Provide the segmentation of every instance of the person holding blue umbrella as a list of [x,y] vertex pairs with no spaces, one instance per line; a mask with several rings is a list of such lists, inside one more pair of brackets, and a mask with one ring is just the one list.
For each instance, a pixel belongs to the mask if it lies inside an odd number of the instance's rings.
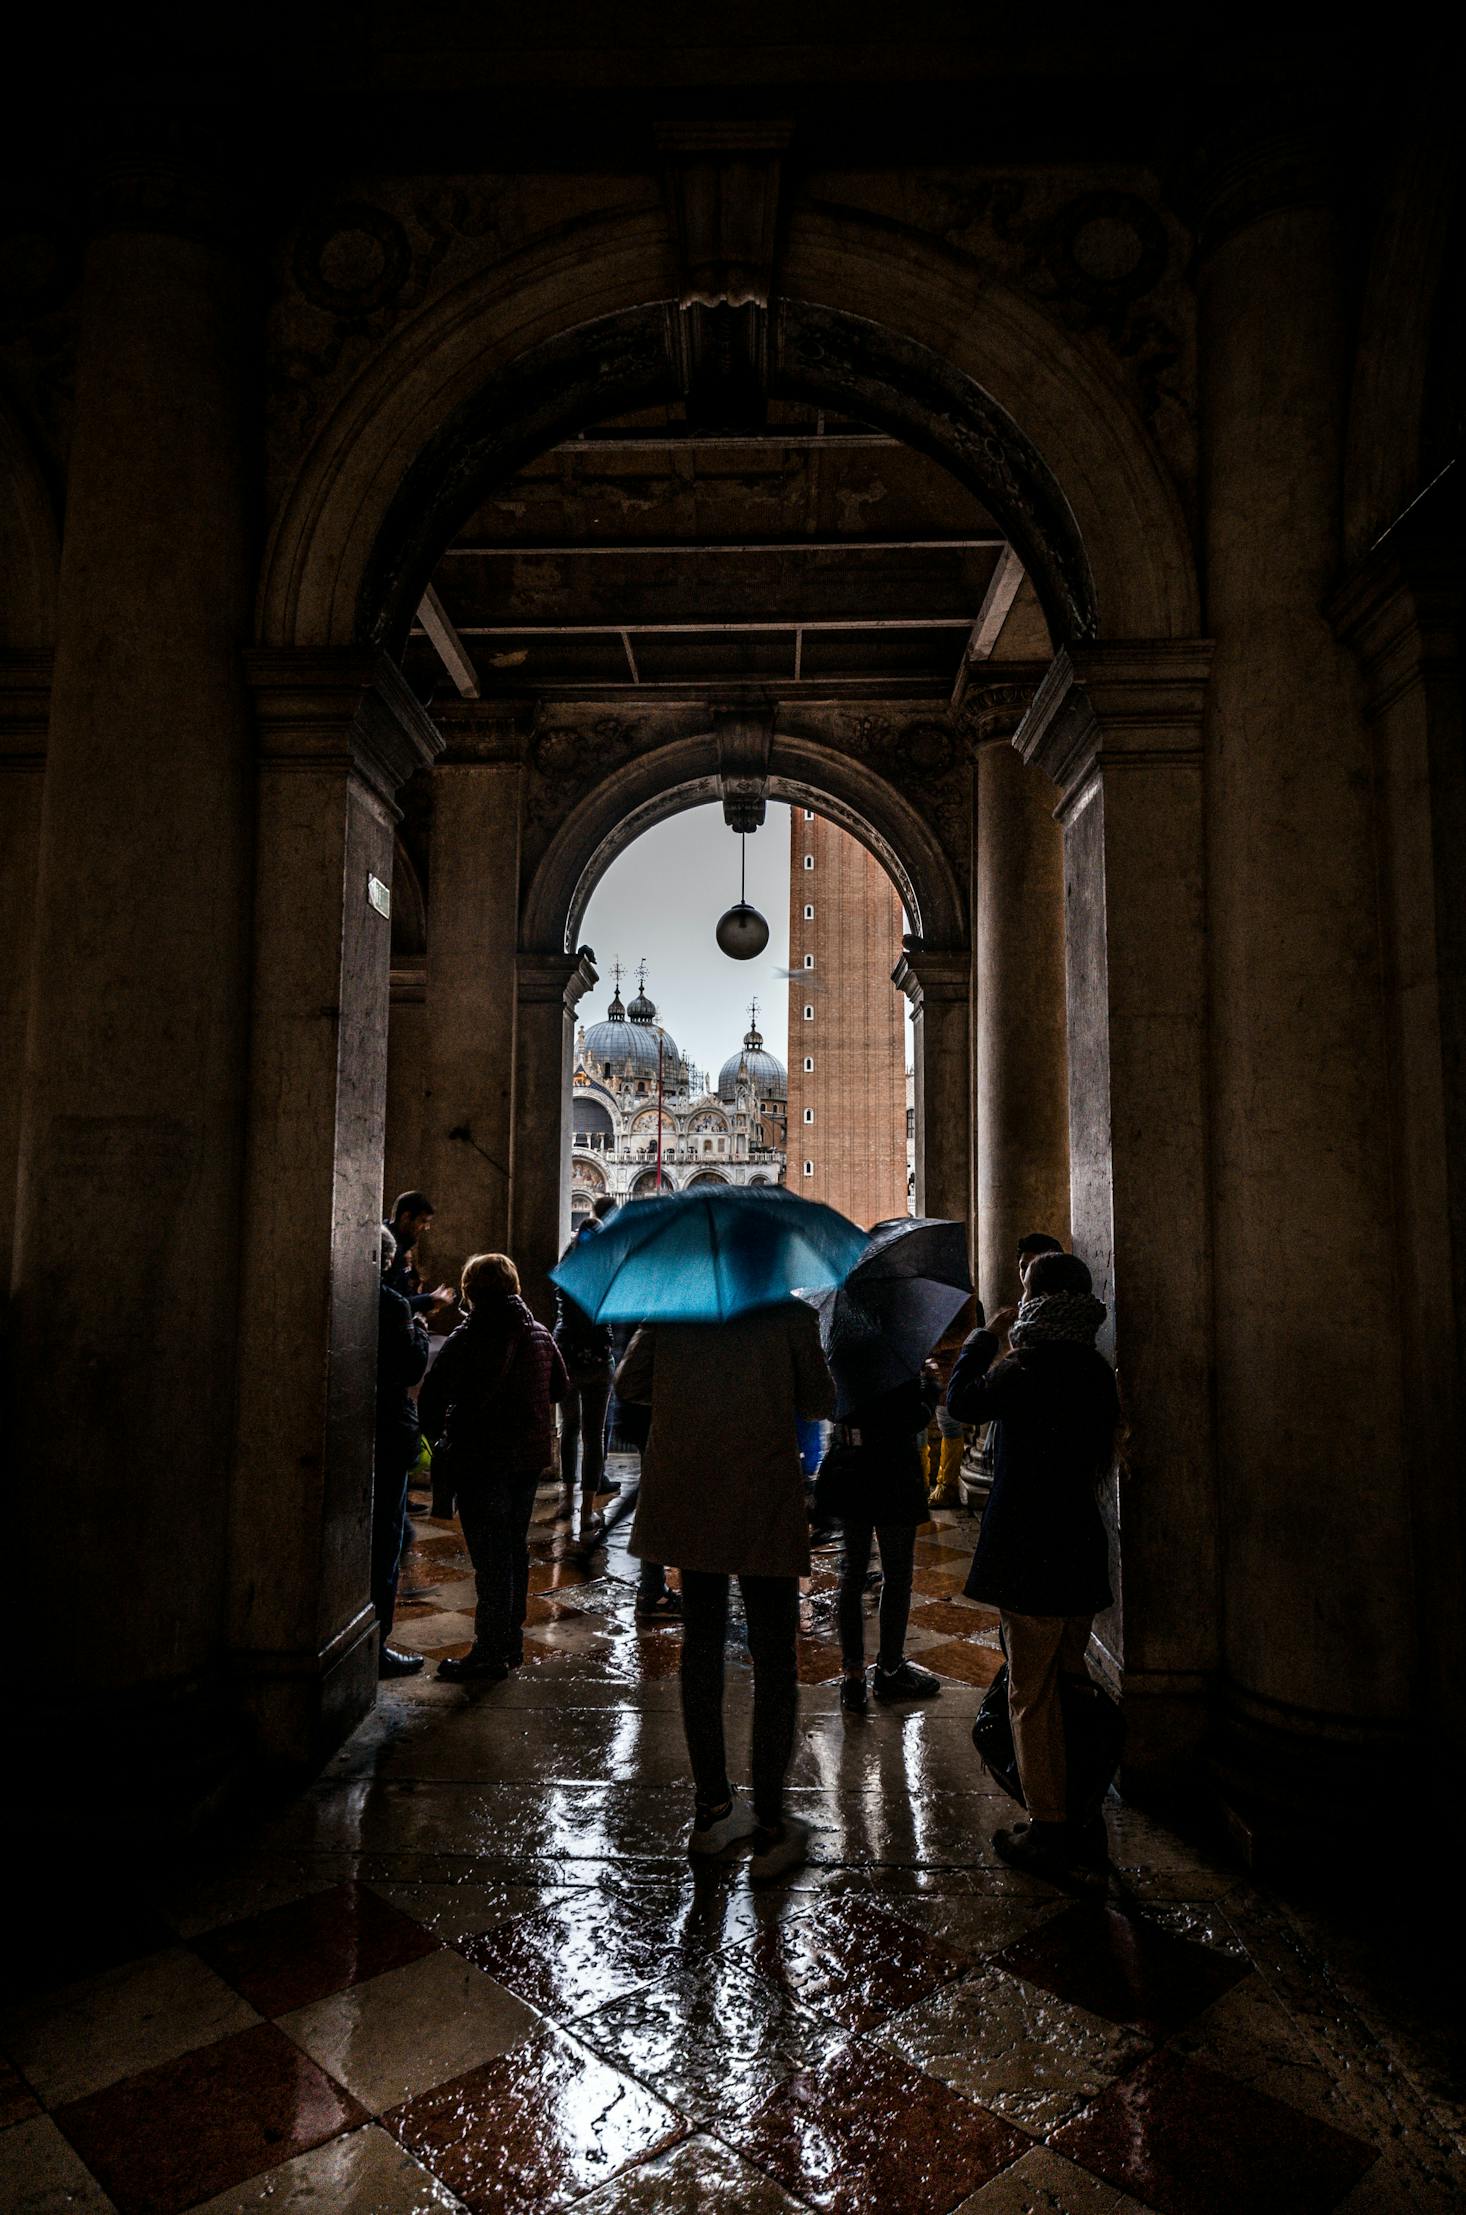
[[[751,1836],[753,1881],[774,1879],[806,1858],[809,1827],[784,1811],[784,1786],[797,1723],[798,1580],[810,1570],[809,1528],[795,1423],[832,1415],[836,1397],[813,1308],[792,1296],[797,1287],[836,1285],[860,1254],[865,1235],[830,1210],[775,1189],[713,1187],[637,1205],[560,1265],[555,1277],[591,1314],[607,1320],[646,1317],[615,1373],[618,1398],[651,1407],[631,1553],[678,1567],[683,1600],[682,1707],[696,1802],[689,1849],[697,1857],[717,1855]],[[738,1800],[727,1775],[722,1693],[731,1578],[740,1583],[754,1673],[751,1811]]]

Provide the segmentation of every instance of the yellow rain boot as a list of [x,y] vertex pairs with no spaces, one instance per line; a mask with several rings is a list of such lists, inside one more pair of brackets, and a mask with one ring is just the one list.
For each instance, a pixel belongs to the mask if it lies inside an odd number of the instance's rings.
[[958,1507],[962,1503],[958,1480],[965,1446],[965,1437],[960,1435],[942,1437],[938,1472],[936,1482],[929,1492],[929,1505],[934,1508]]

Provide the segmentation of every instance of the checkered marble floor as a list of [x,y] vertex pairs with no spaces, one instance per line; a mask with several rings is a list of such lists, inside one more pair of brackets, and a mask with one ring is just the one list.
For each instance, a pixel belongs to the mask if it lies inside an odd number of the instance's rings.
[[[433,1662],[471,1639],[472,1576],[455,1526],[419,1522],[397,1639],[430,1657],[424,1676],[386,1687],[377,1710],[308,1793],[226,1837],[128,1870],[99,1864],[90,1883],[48,1903],[43,1872],[0,2029],[0,2211],[119,2210],[125,2215],[244,2210],[541,2211],[882,2215],[1192,2215],[1429,2214],[1461,2204],[1461,2120],[1432,2048],[1380,2016],[1328,1920],[1286,1904],[1116,1801],[1109,1814],[1114,1871],[1107,1896],[1075,1898],[999,1864],[991,1834],[1010,1811],[975,1761],[967,1733],[999,1658],[992,1614],[959,1598],[974,1525],[947,1513],[921,1538],[910,1650],[945,1679],[934,1703],[846,1718],[837,1708],[832,1557],[820,1557],[802,1615],[803,1710],[790,1799],[815,1827],[811,1862],[784,1887],[753,1893],[739,1863],[694,1875],[684,1856],[689,1797],[677,1702],[675,1625],[637,1625],[624,1524],[592,1555],[574,1552],[548,1492],[539,1512],[526,1666],[505,1684],[464,1689],[434,1681]],[[736,1641],[729,1651],[730,1752],[746,1742],[750,1674]]]

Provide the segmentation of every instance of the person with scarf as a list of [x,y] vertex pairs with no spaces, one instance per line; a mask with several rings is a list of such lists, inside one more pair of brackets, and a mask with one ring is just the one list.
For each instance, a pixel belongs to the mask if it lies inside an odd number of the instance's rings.
[[472,1255],[462,1273],[461,1290],[468,1317],[444,1344],[419,1393],[418,1416],[434,1447],[435,1505],[452,1512],[445,1493],[451,1491],[476,1580],[475,1641],[469,1655],[442,1660],[436,1675],[449,1681],[503,1678],[522,1662],[528,1582],[528,1533],[540,1478],[554,1460],[554,1407],[571,1389],[558,1346],[520,1297],[520,1279],[513,1260],[501,1253]]
[[[1093,1294],[1089,1270],[1077,1256],[1042,1251],[1027,1270],[1022,1305],[995,1313],[990,1326],[973,1331],[957,1360],[948,1391],[948,1408],[960,1422],[994,1423],[994,1478],[965,1594],[999,1609],[1009,1675],[1009,1707],[1018,1769],[1030,1822],[996,1834],[996,1851],[1009,1864],[1053,1876],[1103,1850],[1099,1838],[1077,1835],[1068,1819],[1065,1747],[1059,1687],[1062,1675],[1085,1675],[1085,1657],[1093,1616],[1111,1604],[1107,1535],[1097,1493],[1111,1466],[1120,1413],[1113,1369],[1093,1343],[1107,1310]],[[1010,1351],[998,1359],[1005,1336]]]

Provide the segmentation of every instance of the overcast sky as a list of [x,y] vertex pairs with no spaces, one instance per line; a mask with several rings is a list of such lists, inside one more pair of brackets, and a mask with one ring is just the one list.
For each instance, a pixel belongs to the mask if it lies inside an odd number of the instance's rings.
[[683,1053],[715,1077],[723,1061],[738,1049],[747,1028],[749,998],[758,996],[760,1028],[770,1048],[787,1064],[787,981],[777,973],[788,964],[789,808],[771,801],[763,827],[747,839],[747,898],[763,912],[771,929],[766,952],[752,961],[734,961],[720,953],[713,935],[720,915],[739,898],[740,843],[715,803],[684,811],[643,834],[613,861],[591,899],[579,938],[594,950],[601,983],[578,1004],[577,1019],[585,1023],[600,1019],[611,996],[613,961],[624,965],[623,999],[631,1000],[637,961],[647,959],[647,988],[664,1025]]

